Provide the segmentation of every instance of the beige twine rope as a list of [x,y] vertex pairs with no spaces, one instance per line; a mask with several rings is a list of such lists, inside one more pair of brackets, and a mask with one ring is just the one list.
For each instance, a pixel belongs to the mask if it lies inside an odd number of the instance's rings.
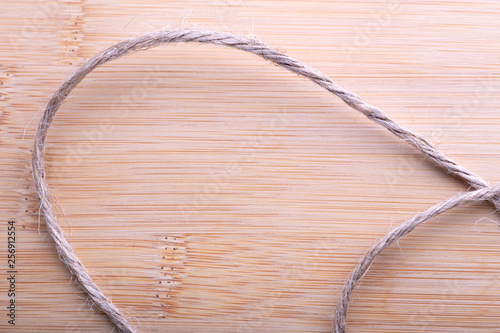
[[416,148],[432,159],[437,165],[453,175],[463,180],[476,190],[458,194],[418,214],[390,232],[371,248],[352,272],[347,280],[339,297],[334,317],[333,332],[338,333],[345,332],[347,309],[352,292],[367,271],[377,255],[428,219],[455,207],[477,201],[490,201],[499,209],[500,186],[492,187],[481,178],[447,157],[424,138],[402,127],[387,116],[382,110],[365,102],[355,94],[333,82],[330,78],[318,71],[305,65],[285,54],[276,50],[257,40],[221,32],[184,29],[156,32],[121,42],[108,48],[89,59],[68,79],[61,85],[51,98],[42,116],[36,133],[32,158],[33,175],[40,206],[41,214],[45,220],[47,228],[54,240],[58,254],[80,286],[89,296],[94,305],[106,314],[120,332],[136,332],[136,330],[118,308],[107,298],[93,281],[83,264],[72,249],[56,219],[45,176],[44,159],[44,146],[48,130],[57,111],[65,99],[84,77],[99,66],[133,52],[147,49],[164,44],[182,42],[212,44],[230,47],[257,55],[283,68],[309,79],[340,98],[347,104]]

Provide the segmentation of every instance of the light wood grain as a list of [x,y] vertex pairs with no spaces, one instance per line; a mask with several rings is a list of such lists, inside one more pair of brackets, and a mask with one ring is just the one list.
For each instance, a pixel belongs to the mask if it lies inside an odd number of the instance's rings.
[[[420,154],[310,82],[242,52],[200,45],[178,45],[163,47],[125,57],[92,73],[73,93],[60,110],[49,133],[47,152],[47,175],[59,205],[59,219],[72,244],[98,284],[120,308],[136,319],[142,332],[329,332],[334,305],[343,283],[361,255],[389,229],[419,211],[468,187],[440,171]],[[153,30],[187,25],[253,35],[326,73],[413,130],[425,136],[453,158],[492,183],[499,183],[500,145],[500,85],[499,68],[500,8],[496,1],[422,1],[416,4],[405,1],[66,1],[1,1],[0,22],[0,186],[1,238],[0,330],[7,332],[109,332],[112,328],[104,316],[91,311],[59,259],[39,217],[30,172],[30,151],[40,112],[58,85],[88,57],[112,43]],[[489,204],[458,208],[425,224],[378,258],[353,298],[348,317],[349,332],[498,332],[500,321],[500,219]],[[15,329],[7,324],[6,241],[8,219],[17,222],[17,317]]]

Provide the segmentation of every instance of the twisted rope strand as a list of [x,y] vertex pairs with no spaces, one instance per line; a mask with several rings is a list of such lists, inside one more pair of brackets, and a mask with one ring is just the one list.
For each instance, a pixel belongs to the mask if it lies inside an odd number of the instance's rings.
[[412,231],[418,226],[428,220],[442,213],[455,207],[479,201],[491,200],[497,196],[500,192],[500,186],[487,188],[458,194],[439,203],[431,207],[425,211],[417,214],[391,231],[379,240],[364,256],[359,263],[351,273],[343,288],[336,307],[334,318],[334,333],[345,333],[345,323],[348,305],[354,289],[369,269],[375,258],[379,254],[393,243],[397,241]]
[[380,109],[363,101],[359,96],[337,84],[324,74],[257,40],[221,32],[186,29],[156,32],[121,42],[106,49],[89,59],[60,86],[51,98],[41,118],[35,137],[32,159],[33,176],[36,190],[40,203],[40,209],[46,223],[48,231],[54,240],[58,254],[78,283],[98,308],[105,313],[120,332],[131,333],[137,332],[123,314],[102,292],[92,280],[86,269],[64,236],[63,231],[57,222],[50,198],[49,187],[45,179],[44,150],[48,130],[58,109],[70,93],[85,76],[101,65],[136,51],[145,50],[168,43],[197,43],[218,45],[233,48],[254,54],[292,72],[309,79],[340,98],[347,104],[373,121],[384,127],[428,156],[440,167],[449,173],[461,179],[477,190],[453,197],[416,216],[386,236],[369,251],[347,281],[338,303],[334,321],[334,332],[344,332],[348,304],[352,291],[376,256],[394,241],[402,237],[424,221],[444,211],[465,203],[477,200],[489,200],[500,210],[500,203],[497,188],[491,188],[488,183],[479,176],[473,173],[446,156],[424,138],[404,128],[392,120]]

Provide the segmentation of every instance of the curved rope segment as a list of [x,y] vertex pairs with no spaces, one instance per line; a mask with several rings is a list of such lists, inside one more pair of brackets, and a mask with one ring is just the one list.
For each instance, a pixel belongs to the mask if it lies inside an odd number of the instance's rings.
[[[58,254],[80,286],[89,296],[93,303],[108,316],[120,332],[132,333],[137,332],[123,314],[102,292],[92,280],[84,265],[77,256],[66,239],[61,228],[57,222],[50,198],[48,185],[45,178],[44,149],[48,130],[58,109],[74,88],[93,70],[106,63],[133,52],[149,49],[160,45],[172,43],[197,43],[218,45],[233,48],[254,54],[292,72],[309,79],[340,98],[347,104],[373,121],[381,125],[428,156],[440,167],[480,191],[471,193],[489,193],[493,191],[485,180],[471,172],[446,156],[424,138],[404,128],[392,120],[380,109],[363,101],[359,96],[337,84],[324,74],[257,40],[221,32],[184,29],[156,32],[121,42],[106,49],[89,59],[60,86],[51,98],[42,116],[36,133],[32,157],[32,167],[34,182],[40,205],[41,214],[44,218],[49,232],[54,240]],[[348,301],[354,287],[361,277],[360,273],[368,268],[364,266],[358,266],[348,282],[336,312],[335,325],[337,332],[343,332]],[[491,200],[500,210],[500,202],[496,196],[483,194],[484,200]],[[376,245],[380,250],[369,252],[372,259],[386,247]],[[383,242],[389,242],[392,238]]]

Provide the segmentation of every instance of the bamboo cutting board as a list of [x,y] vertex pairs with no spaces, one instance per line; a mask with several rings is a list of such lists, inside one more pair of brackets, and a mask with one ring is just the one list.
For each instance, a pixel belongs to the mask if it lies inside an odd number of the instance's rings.
[[[58,218],[72,246],[103,291],[146,332],[331,332],[334,306],[344,281],[366,250],[386,232],[414,214],[468,187],[439,170],[425,157],[315,85],[249,54],[210,46],[178,44],[130,55],[100,68],[85,79],[62,106],[50,130],[47,145],[47,179],[57,200]],[[1,233],[0,331],[5,332],[109,332],[113,329],[104,315],[93,311],[61,262],[40,218],[30,172],[30,151],[39,117],[51,94],[87,57],[118,41],[152,31],[187,26],[252,35],[327,74],[414,131],[426,137],[448,155],[494,184],[500,182],[500,76],[500,7],[496,1],[420,1],[417,5],[403,0],[373,1],[99,1],[91,0],[3,1],[0,13],[0,196]],[[378,257],[355,294],[348,312],[349,332],[499,332],[500,320],[500,218],[487,203],[458,208],[428,222]],[[15,297],[9,296],[8,221],[16,227]],[[15,326],[10,325],[7,306],[14,297],[16,306]]]

